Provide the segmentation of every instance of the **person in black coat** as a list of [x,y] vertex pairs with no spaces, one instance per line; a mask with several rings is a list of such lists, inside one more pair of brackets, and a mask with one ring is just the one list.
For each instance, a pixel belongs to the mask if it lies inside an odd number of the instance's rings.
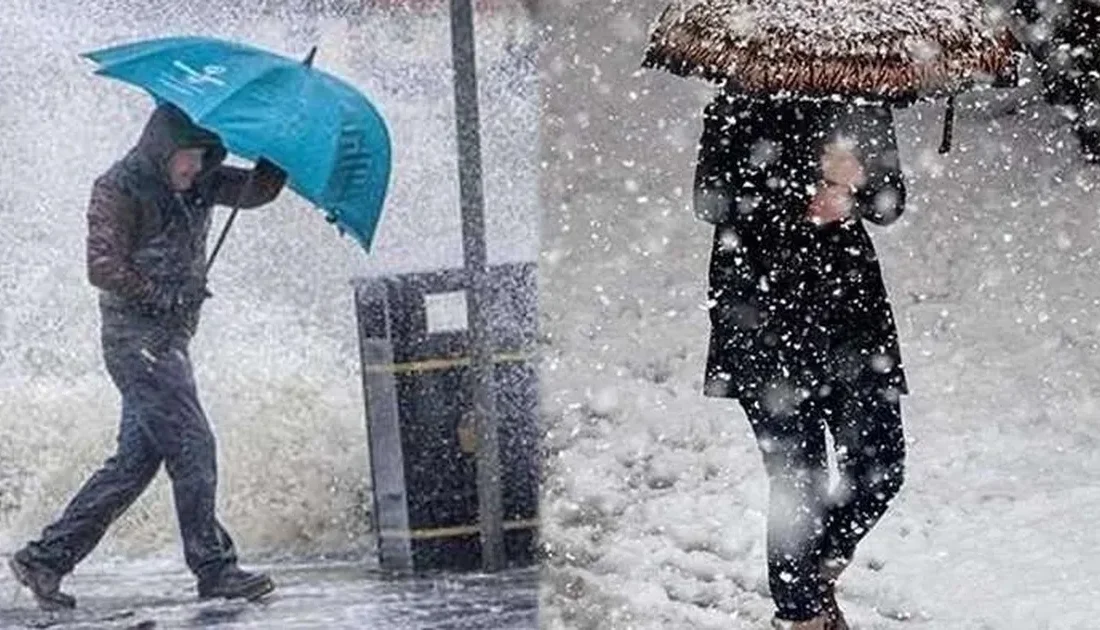
[[[854,555],[855,547],[881,517],[902,485],[905,448],[899,398],[908,392],[895,323],[877,259],[863,220],[886,226],[902,214],[906,195],[890,108],[842,101],[752,98],[724,91],[706,108],[695,181],[695,213],[715,226],[708,290],[712,331],[706,370],[706,395],[737,399],[745,410],[762,452],[771,490],[768,524],[769,580],[778,623],[803,630],[847,628],[833,595],[835,580]],[[825,430],[833,435],[841,480],[835,494],[828,490]]]
[[1100,0],[1054,0],[1046,3],[1033,0],[1015,0],[1012,13],[1026,28],[1023,40],[1024,48],[1037,64],[1043,86],[1043,95],[1047,102],[1061,108],[1070,121],[1083,156],[1089,163],[1100,164]]

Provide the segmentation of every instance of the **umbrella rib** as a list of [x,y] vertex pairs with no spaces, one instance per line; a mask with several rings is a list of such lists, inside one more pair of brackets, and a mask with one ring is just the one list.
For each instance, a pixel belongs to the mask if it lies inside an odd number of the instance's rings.
[[[323,193],[327,194],[331,188],[333,179],[335,175],[337,164],[340,158],[340,148],[343,140],[342,135],[344,125],[344,121],[342,108],[340,108],[338,119],[338,132],[333,135],[334,146],[330,154],[333,156],[332,163],[329,167],[327,176],[324,183]],[[338,213],[326,208],[327,211],[332,212],[333,216],[339,217]]]
[[[341,145],[345,139],[343,132],[347,124],[347,120],[341,113],[338,133],[334,134],[335,147],[332,153],[334,162],[329,169],[329,173],[323,190],[326,195],[330,191],[338,170],[336,165],[342,154],[341,150]],[[348,231],[356,235],[356,238],[360,238],[359,231],[357,227],[348,224]],[[347,217],[344,217],[342,212],[334,212],[331,213],[339,219],[347,221]],[[358,126],[360,122],[355,122],[354,124]],[[369,156],[364,156],[365,159],[369,159]]]
[[248,85],[262,77],[276,68],[270,67],[266,67],[257,72],[253,72],[249,78],[240,81],[237,87],[208,104],[204,107],[201,114],[196,116],[196,122],[201,118],[205,118],[228,101],[242,93]]
[[[141,61],[149,57],[166,54],[176,49],[187,46],[192,46],[199,42],[186,38],[171,38],[163,41],[157,48],[143,48],[130,53],[124,57],[104,62],[97,62],[102,66],[96,71],[106,71],[111,67],[115,67]],[[95,51],[82,55],[94,61]],[[115,48],[129,47],[124,45]]]
[[140,43],[134,44],[124,44],[105,49],[84,53],[80,56],[92,59],[98,54],[104,54],[126,48],[142,49],[110,62],[104,65],[115,65],[124,64],[143,59],[149,56],[163,54],[176,48],[187,46],[216,44],[251,53],[277,57],[291,61],[284,56],[261,49],[250,45],[237,42],[225,42],[204,37],[191,36],[193,37],[171,37],[158,40],[155,48],[144,46]]
[[256,73],[248,79],[240,83],[238,89],[233,90],[204,107],[202,113],[195,116],[195,120],[196,124],[202,124],[203,121],[230,100],[243,92],[245,87],[274,71],[286,69],[282,67],[277,66],[273,67],[267,67]]
[[95,56],[109,53],[118,54],[117,51],[127,48],[136,49],[126,56],[109,63],[97,62],[103,65],[116,65],[130,63],[157,54],[162,54],[166,51],[192,42],[179,38],[172,38],[160,41],[158,48],[152,48],[138,44],[124,44],[101,50],[82,53],[80,56],[96,61]]

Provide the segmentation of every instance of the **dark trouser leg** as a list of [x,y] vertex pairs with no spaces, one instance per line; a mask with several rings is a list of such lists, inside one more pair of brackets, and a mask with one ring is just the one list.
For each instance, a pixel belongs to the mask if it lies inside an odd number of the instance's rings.
[[836,493],[831,499],[826,522],[826,534],[822,551],[825,559],[836,559],[846,563],[854,554],[857,545],[879,521],[902,486],[906,448],[899,401],[886,399],[873,391],[859,392],[840,385],[826,403],[826,421],[832,433],[836,447],[839,481]]
[[806,402],[791,416],[778,416],[768,413],[759,400],[743,400],[742,404],[757,438],[770,484],[767,544],[768,568],[771,595],[777,607],[777,618],[798,621],[814,618],[822,613],[821,595],[823,587],[820,571],[821,550],[827,506],[828,478],[824,424],[813,401]]
[[167,472],[171,480],[178,521],[187,565],[199,579],[218,573],[225,568],[236,564],[237,559],[233,541],[215,516],[217,479],[216,442],[198,398],[191,364],[185,346],[179,344],[160,354],[155,361],[147,361],[147,370],[136,378],[149,384],[141,389],[146,397],[144,403],[149,412],[146,425],[164,460]]
[[94,549],[110,526],[136,499],[146,489],[158,470],[161,460],[154,446],[149,442],[140,426],[137,408],[124,392],[117,451],[86,482],[69,503],[61,517],[43,530],[41,539],[28,544],[27,549],[30,558],[62,575],[67,574]]

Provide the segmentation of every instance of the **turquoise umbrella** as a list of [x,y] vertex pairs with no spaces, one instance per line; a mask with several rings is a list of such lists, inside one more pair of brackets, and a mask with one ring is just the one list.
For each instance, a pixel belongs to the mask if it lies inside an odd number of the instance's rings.
[[391,169],[391,147],[387,125],[375,107],[363,94],[339,78],[311,66],[316,47],[303,63],[252,46],[206,37],[169,37],[121,45],[81,54],[99,65],[95,73],[143,88],[159,102],[168,101],[184,110],[196,124],[216,132],[230,151],[253,162],[262,156],[288,172],[288,187],[323,210],[328,220],[350,235],[369,253],[386,197]]

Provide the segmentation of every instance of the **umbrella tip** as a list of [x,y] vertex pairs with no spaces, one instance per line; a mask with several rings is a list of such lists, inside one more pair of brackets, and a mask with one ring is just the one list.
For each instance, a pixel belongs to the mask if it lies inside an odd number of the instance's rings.
[[312,66],[317,50],[317,46],[313,46],[303,63],[308,67]]

